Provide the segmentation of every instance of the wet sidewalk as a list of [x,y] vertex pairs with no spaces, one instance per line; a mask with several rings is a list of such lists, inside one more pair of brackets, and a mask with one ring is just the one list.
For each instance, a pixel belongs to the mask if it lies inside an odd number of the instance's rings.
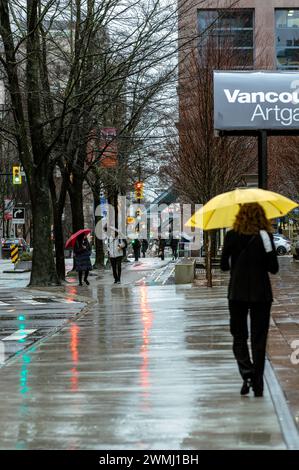
[[280,265],[280,270],[278,275],[272,276],[272,280],[274,295],[274,301],[272,309],[272,319],[268,344],[268,354],[286,398],[296,424],[299,428],[299,263],[293,261],[292,257],[279,257]]
[[15,449],[285,449],[286,445],[272,401],[267,389],[264,398],[240,397],[239,392],[241,382],[232,356],[226,304],[226,286],[221,286],[210,290],[185,286],[138,286],[127,284],[123,286],[100,285],[94,281],[89,291],[96,301],[88,313],[36,347],[28,350],[7,366],[0,369],[0,413],[1,419],[0,448]]

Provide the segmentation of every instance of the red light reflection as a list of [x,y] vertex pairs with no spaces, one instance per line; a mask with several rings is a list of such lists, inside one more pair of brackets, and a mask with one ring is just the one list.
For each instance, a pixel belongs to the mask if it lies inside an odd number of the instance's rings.
[[77,367],[79,359],[79,353],[78,349],[79,341],[78,334],[80,330],[80,328],[77,324],[73,324],[70,328],[71,337],[70,342],[70,348],[72,356],[73,367],[71,370],[71,388],[72,392],[76,392],[78,389],[78,378],[79,374],[77,370]]
[[144,407],[147,408],[150,406],[148,401],[150,384],[149,357],[150,332],[152,327],[153,321],[153,313],[149,306],[147,295],[147,286],[140,286],[141,296],[140,301],[141,319],[143,326],[142,336],[143,342],[141,347],[140,354],[142,358],[142,363],[140,369],[140,383],[143,391],[142,395],[146,400],[144,403]]
[[[77,296],[77,290],[76,286],[68,286],[67,291],[68,297],[67,295],[66,301],[69,302],[73,302],[75,299],[76,294]],[[74,280],[76,280],[75,277]]]

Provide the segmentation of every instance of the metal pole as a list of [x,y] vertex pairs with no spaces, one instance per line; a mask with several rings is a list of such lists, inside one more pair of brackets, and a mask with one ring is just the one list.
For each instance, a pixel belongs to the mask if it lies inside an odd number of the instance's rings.
[[263,130],[261,130],[258,135],[258,187],[263,189],[267,189],[268,183],[268,167],[267,144],[267,131]]

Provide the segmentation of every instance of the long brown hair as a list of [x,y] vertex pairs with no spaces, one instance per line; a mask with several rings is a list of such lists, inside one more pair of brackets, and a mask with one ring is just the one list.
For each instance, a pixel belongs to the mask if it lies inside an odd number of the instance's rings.
[[239,212],[236,217],[233,227],[234,231],[247,235],[258,234],[260,230],[265,230],[268,232],[272,232],[272,227],[270,221],[266,217],[265,212],[263,208],[260,204],[256,203],[247,203],[242,205],[241,206]]

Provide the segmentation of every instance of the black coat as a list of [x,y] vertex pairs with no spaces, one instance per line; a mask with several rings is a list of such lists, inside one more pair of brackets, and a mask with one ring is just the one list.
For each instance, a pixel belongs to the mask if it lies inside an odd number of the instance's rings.
[[91,260],[90,262],[91,248],[89,243],[87,240],[79,243],[78,239],[75,244],[74,250],[75,258],[75,263],[76,271],[88,271],[92,269]]
[[250,302],[264,302],[273,300],[271,285],[268,273],[276,274],[279,269],[278,261],[272,235],[271,233],[270,236],[272,247],[272,252],[266,253],[262,239],[260,235],[244,235],[231,230],[226,235],[223,248],[221,260],[221,268],[224,272],[230,270],[231,274],[228,293],[229,300],[245,301]]
[[146,252],[148,248],[149,245],[147,240],[145,239],[143,239],[142,242],[141,246],[142,248],[142,252]]

